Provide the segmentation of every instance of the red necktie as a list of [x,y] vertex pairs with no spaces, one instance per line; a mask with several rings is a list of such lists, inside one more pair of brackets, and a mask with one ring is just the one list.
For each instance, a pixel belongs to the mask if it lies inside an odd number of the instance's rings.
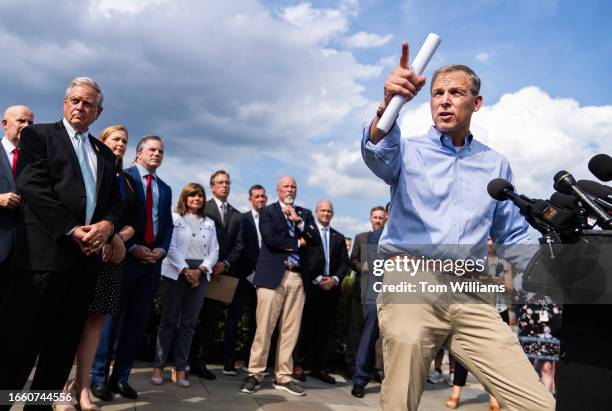
[[152,244],[154,240],[153,225],[153,219],[152,212],[153,204],[152,181],[153,175],[149,174],[145,177],[147,178],[146,197],[146,222],[145,235],[144,239],[147,244]]
[[19,152],[18,148],[15,148],[13,151],[13,155],[12,168],[13,176],[16,177],[16,169],[18,158]]

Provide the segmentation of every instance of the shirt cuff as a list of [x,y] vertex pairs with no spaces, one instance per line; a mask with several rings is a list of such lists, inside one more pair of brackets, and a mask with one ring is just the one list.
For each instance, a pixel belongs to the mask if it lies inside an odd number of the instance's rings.
[[340,281],[339,282],[339,278],[336,276],[332,276],[332,277],[335,281],[336,286],[338,286]]
[[323,277],[324,276],[321,275],[317,276],[313,281],[312,280],[313,284],[318,285],[321,281]]
[[66,233],[66,236],[71,236],[73,233],[78,227],[79,226],[76,226],[74,227]]

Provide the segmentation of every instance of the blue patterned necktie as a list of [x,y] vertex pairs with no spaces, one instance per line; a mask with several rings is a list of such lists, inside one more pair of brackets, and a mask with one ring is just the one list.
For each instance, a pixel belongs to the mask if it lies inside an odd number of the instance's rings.
[[328,234],[328,227],[322,227],[322,231],[324,254],[325,258],[324,271],[324,276],[328,276],[329,274],[329,252],[328,237],[327,232]]
[[[289,255],[288,259],[288,263],[291,265],[299,265],[300,258],[298,252],[294,252]],[[289,228],[290,236],[294,238],[296,237],[295,230],[295,225],[291,220],[287,219],[288,226]]]
[[86,137],[83,133],[78,133],[74,136],[77,140],[77,155],[81,171],[85,186],[86,194],[86,219],[85,224],[90,224],[96,205],[96,183],[90,166],[85,148],[85,144],[84,140]]

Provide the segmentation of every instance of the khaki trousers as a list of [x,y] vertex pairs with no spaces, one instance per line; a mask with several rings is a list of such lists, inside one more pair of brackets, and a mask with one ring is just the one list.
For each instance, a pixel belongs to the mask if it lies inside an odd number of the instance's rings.
[[[494,306],[489,304],[432,303],[428,304],[410,304],[394,303],[390,296],[380,294],[377,309],[380,330],[383,341],[383,352],[385,377],[382,386],[379,410],[390,411],[417,410],[431,362],[442,345],[481,382],[489,393],[496,397],[502,409],[522,411],[555,410],[555,399],[545,388],[523,351],[516,336],[502,320]],[[405,280],[405,273],[387,272],[384,280],[384,284]],[[444,274],[428,273],[417,273],[420,281],[437,282],[436,277]]]
[[302,280],[300,274],[290,271],[285,271],[282,281],[276,289],[257,288],[257,299],[256,318],[257,326],[251,350],[248,373],[259,381],[263,380],[263,376],[266,366],[273,332],[277,322],[279,328],[275,364],[275,377],[277,382],[286,383],[292,380],[293,366],[293,351],[298,339],[305,297]]

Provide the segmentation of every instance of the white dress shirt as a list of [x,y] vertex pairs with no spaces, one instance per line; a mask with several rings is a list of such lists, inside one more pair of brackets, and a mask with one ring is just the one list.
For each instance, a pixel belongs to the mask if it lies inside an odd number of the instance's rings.
[[2,144],[6,153],[9,163],[9,164],[12,168],[13,163],[14,149],[15,151],[16,147],[6,136],[4,136],[1,141]]

